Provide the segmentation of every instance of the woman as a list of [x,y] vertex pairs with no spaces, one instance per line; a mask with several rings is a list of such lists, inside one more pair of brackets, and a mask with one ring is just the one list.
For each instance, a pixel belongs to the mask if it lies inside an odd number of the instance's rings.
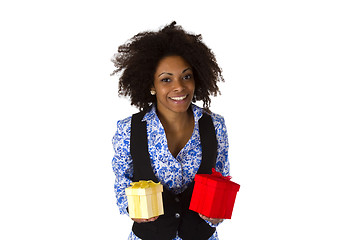
[[[117,123],[117,130],[113,139],[115,153],[112,163],[116,178],[115,183],[115,190],[118,206],[121,214],[127,214],[127,201],[125,191],[132,181],[145,180],[151,180],[161,183],[164,187],[163,198],[165,215],[148,219],[132,219],[134,223],[129,239],[218,239],[216,228],[223,219],[210,219],[188,209],[196,173],[211,173],[211,168],[215,168],[225,176],[229,175],[228,148],[228,142],[227,133],[223,117],[210,112],[210,95],[216,96],[219,90],[216,82],[224,80],[221,71],[212,52],[201,40],[201,36],[188,33],[174,22],[157,32],[143,32],[136,35],[127,43],[120,46],[117,53],[113,59],[116,69],[113,74],[120,73],[119,84],[119,95],[130,96],[131,104],[139,108],[140,112]],[[203,101],[203,109],[195,105],[195,101]]]

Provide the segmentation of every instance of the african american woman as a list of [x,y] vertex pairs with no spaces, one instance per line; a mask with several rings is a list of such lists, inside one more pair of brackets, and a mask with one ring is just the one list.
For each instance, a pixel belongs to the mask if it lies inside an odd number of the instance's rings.
[[[210,174],[212,167],[225,176],[229,176],[228,145],[227,131],[223,117],[210,111],[210,95],[215,96],[219,93],[218,82],[223,81],[222,72],[216,61],[214,54],[202,41],[201,35],[195,35],[187,32],[174,22],[157,31],[153,32],[149,31],[139,33],[118,48],[118,52],[112,60],[116,68],[113,74],[119,74],[119,95],[129,97],[132,105],[140,109],[138,113],[117,122],[117,130],[113,138],[113,143],[115,154],[112,161],[113,170],[115,174],[115,189],[117,204],[121,214],[128,214],[125,190],[133,182],[146,179],[161,183],[164,187],[163,197],[164,209],[164,215],[148,219],[132,219],[134,223],[129,239],[152,239],[157,240],[186,239],[218,239],[216,228],[223,219],[211,219],[192,211],[188,209],[194,184],[195,174],[200,173]],[[203,108],[196,106],[195,101],[203,101]]]

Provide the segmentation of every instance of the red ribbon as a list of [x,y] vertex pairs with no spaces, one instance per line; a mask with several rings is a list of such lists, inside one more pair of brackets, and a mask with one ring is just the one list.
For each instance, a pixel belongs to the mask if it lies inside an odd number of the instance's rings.
[[211,176],[213,176],[217,178],[223,179],[224,180],[228,180],[228,182],[231,178],[231,176],[224,176],[219,172],[216,171],[215,168],[212,168],[212,172]]

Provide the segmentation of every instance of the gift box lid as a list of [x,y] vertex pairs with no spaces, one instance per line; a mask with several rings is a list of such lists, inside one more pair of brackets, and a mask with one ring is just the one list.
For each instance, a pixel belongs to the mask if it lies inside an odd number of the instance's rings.
[[212,174],[196,174],[195,177],[195,181],[198,182],[203,183],[201,184],[208,185],[214,187],[221,188],[225,188],[229,190],[235,191],[239,191],[240,185],[234,182],[230,181],[231,177],[229,176],[221,176],[223,175],[219,172],[217,172],[213,167],[212,172]]
[[147,195],[156,193],[161,192],[163,192],[163,187],[160,183],[155,183],[151,180],[145,181],[146,180],[141,180],[138,182],[133,182],[131,183],[131,187],[126,188],[125,190],[125,194],[128,195]]

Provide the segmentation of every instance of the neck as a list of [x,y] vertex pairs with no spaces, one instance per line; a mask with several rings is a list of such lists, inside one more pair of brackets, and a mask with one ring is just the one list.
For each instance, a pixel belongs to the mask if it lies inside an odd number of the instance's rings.
[[190,106],[188,110],[189,111],[179,113],[167,111],[168,112],[164,112],[158,109],[157,108],[157,113],[160,120],[165,129],[170,130],[180,130],[182,129],[189,124],[193,125],[194,120],[192,110]]

